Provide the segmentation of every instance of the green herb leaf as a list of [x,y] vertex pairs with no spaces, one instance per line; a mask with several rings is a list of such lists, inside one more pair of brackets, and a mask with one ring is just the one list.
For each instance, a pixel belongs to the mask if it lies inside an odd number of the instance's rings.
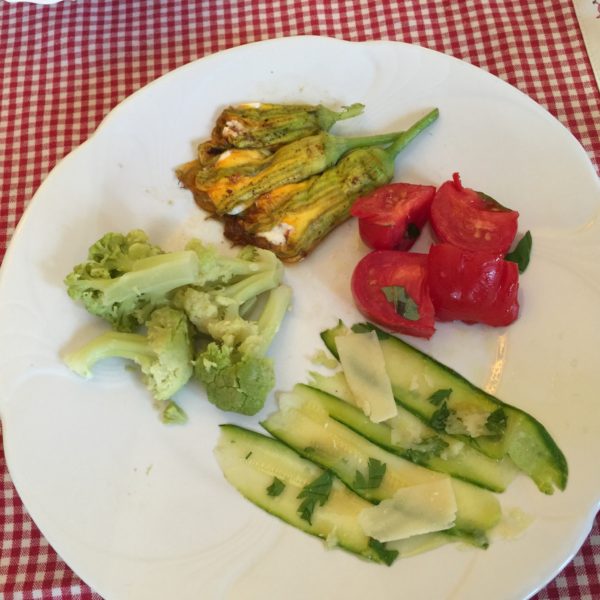
[[399,554],[398,550],[391,550],[387,548],[385,544],[373,538],[369,538],[368,546],[371,548],[382,561],[385,565],[390,566],[395,561]]
[[275,476],[272,483],[267,489],[267,495],[274,497],[278,496],[282,493],[285,488],[285,484],[281,480],[276,477]]
[[384,286],[381,289],[385,296],[387,301],[392,304],[397,314],[408,320],[417,321],[420,317],[418,307],[416,303],[407,293],[403,286]]
[[417,464],[423,464],[434,456],[439,456],[450,445],[439,437],[431,437],[413,446],[404,453],[407,459]]
[[410,222],[412,223],[408,223],[404,236],[406,239],[415,240],[418,238],[421,232],[420,228],[414,223]]
[[532,247],[532,235],[528,230],[519,241],[514,249],[505,256],[505,260],[517,263],[519,271],[519,273],[523,273],[526,269],[529,263]]
[[443,401],[439,408],[433,413],[430,419],[430,426],[434,429],[438,431],[444,431],[445,429],[448,418],[450,415],[450,411],[447,405],[446,401]]
[[248,460],[252,454],[252,451],[250,451],[246,454],[245,459],[246,460]]
[[333,483],[333,474],[329,471],[325,471],[313,481],[305,486],[298,495],[298,499],[303,499],[298,509],[301,518],[312,524],[312,516],[317,505],[323,506],[327,502]]
[[368,463],[367,474],[366,478],[363,473],[357,470],[355,476],[353,487],[360,490],[375,489],[379,487],[384,476],[387,468],[386,464],[374,458],[369,458]]
[[503,408],[500,407],[491,413],[488,417],[486,421],[486,428],[491,434],[496,435],[501,435],[505,432],[507,423],[507,416]]
[[429,402],[436,406],[440,406],[443,401],[448,399],[452,392],[452,388],[446,388],[444,389],[440,389],[433,393],[428,399]]
[[482,201],[485,203],[487,210],[498,212],[505,212],[512,210],[504,206],[492,197],[485,193],[480,191],[477,192],[477,193]]

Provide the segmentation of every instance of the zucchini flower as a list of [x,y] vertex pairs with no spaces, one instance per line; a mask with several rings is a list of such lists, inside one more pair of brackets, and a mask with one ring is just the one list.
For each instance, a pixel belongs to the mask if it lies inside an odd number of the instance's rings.
[[437,119],[439,113],[436,108],[400,135],[386,149],[377,147],[359,148],[347,153],[336,165],[319,175],[298,184],[284,186],[262,196],[243,214],[225,219],[225,236],[237,243],[248,243],[273,251],[282,261],[293,262],[300,260],[331,231],[350,216],[349,211],[355,199],[390,181],[393,176],[396,157],[411,140]]
[[354,117],[362,113],[364,105],[357,103],[343,108],[338,113],[322,105],[294,105],[259,103],[246,103],[226,108],[219,116],[212,134],[212,142],[215,146],[242,148],[264,148],[283,145],[321,131],[328,131],[336,121]]
[[361,137],[347,138],[335,136],[324,131],[295,141],[281,147],[272,155],[264,159],[240,166],[225,168],[217,168],[201,171],[197,174],[195,184],[196,189],[207,194],[218,215],[229,214],[238,214],[244,211],[261,195],[275,189],[280,186],[301,181],[324,171],[335,164],[345,154],[352,149],[389,143],[398,137],[398,133]]
[[272,155],[272,151],[265,149],[242,149],[232,148],[223,150],[219,148],[219,153],[209,154],[215,148],[210,141],[200,145],[198,151],[198,158],[182,165],[176,170],[176,174],[182,185],[193,193],[196,203],[204,210],[212,214],[216,212],[216,208],[209,195],[204,192],[202,187],[198,187],[196,181],[202,182],[211,179],[216,179],[219,175],[226,176],[234,172],[250,175],[258,171],[266,159]]

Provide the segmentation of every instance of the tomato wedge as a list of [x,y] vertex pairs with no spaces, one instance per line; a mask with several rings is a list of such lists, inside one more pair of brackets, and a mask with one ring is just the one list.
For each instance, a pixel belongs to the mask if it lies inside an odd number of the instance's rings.
[[429,186],[405,183],[393,183],[381,187],[355,201],[351,209],[351,214],[359,219],[359,232],[364,243],[372,249],[381,250],[407,250],[412,247],[429,217],[430,207],[435,194],[435,186]]
[[428,281],[431,298],[434,306],[436,319],[443,321],[460,320],[470,323],[482,323],[493,326],[502,326],[509,325],[518,317],[519,311],[518,295],[519,279],[518,267],[516,263],[504,260],[502,256],[481,252],[466,251],[449,244],[436,244],[430,248],[428,256]]
[[391,331],[430,339],[435,330],[433,305],[428,291],[427,272],[428,258],[426,254],[399,251],[381,250],[371,252],[361,259],[354,269],[351,282],[352,293],[356,306],[365,317]]
[[452,180],[442,184],[435,195],[430,209],[430,222],[439,241],[446,242],[467,250],[484,251],[495,254],[505,254],[509,249],[517,232],[519,212],[504,207],[488,196],[475,190],[463,187],[459,175],[455,173]]

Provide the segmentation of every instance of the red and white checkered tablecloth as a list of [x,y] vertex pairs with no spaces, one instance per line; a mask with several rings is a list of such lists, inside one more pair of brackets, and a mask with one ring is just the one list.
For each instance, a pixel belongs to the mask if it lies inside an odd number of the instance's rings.
[[[281,0],[130,1],[68,0],[52,6],[0,2],[0,259],[30,198],[57,161],[88,138],[102,119],[121,100],[164,73],[207,54],[257,40],[300,34],[326,35],[353,41],[385,39],[414,43],[456,56],[495,74],[525,92],[557,117],[583,144],[596,168],[600,167],[600,98],[571,1],[533,2],[525,0],[444,2],[369,0],[335,0],[331,1]],[[100,598],[68,568],[46,542],[32,522],[13,488],[0,442],[0,599]],[[600,598],[600,522],[597,518],[593,531],[578,555],[553,582],[536,596],[537,600]]]

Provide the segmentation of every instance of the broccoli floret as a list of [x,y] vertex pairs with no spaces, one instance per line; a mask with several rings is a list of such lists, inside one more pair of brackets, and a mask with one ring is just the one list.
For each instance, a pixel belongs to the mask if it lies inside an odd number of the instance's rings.
[[248,415],[256,414],[263,406],[266,396],[275,384],[275,380],[272,360],[264,357],[245,356],[232,346],[211,342],[203,353],[197,358],[195,371],[196,375],[205,387],[208,400],[224,411],[230,411]]
[[198,355],[195,362],[195,375],[205,386],[208,400],[221,409],[252,416],[261,410],[269,393],[275,385],[275,379],[273,361],[265,355],[285,315],[291,301],[291,288],[282,284],[270,291],[268,299],[259,318],[254,324],[255,329],[237,345],[214,341],[208,344],[207,348]]
[[263,271],[272,271],[277,268],[276,257],[268,251],[242,250],[237,257],[222,256],[213,247],[202,244],[199,240],[191,240],[183,251],[168,253],[149,243],[147,235],[142,230],[135,230],[127,234],[108,233],[90,247],[87,260],[75,267],[65,280],[69,296],[82,303],[89,312],[106,320],[118,331],[131,332],[146,321],[154,309],[169,304],[172,291],[185,285],[196,285],[204,288],[224,285]]
[[253,334],[248,336],[240,345],[240,350],[243,355],[264,356],[267,352],[273,340],[279,329],[291,302],[291,288],[285,285],[280,285],[272,290],[256,324],[258,330]]
[[[283,265],[271,251],[246,246],[235,256],[223,256],[213,247],[194,239],[182,251],[167,252],[149,243],[147,235],[139,229],[127,234],[107,233],[90,248],[87,261],[75,267],[65,280],[70,297],[82,302],[89,312],[103,318],[113,325],[113,331],[102,335],[66,358],[67,364],[80,375],[89,377],[94,364],[103,358],[117,356],[133,360],[140,366],[143,379],[161,409],[164,421],[179,421],[185,417],[180,408],[169,398],[186,383],[195,369],[197,378],[205,385],[209,400],[221,408],[246,414],[258,413],[275,382],[273,364],[265,355],[290,303],[291,289],[281,284]],[[257,320],[249,318],[267,291],[269,296]],[[194,359],[193,348],[198,337],[210,337]],[[148,334],[142,335],[135,330],[146,324]]]
[[187,286],[177,290],[173,297],[173,305],[185,311],[193,325],[201,332],[207,334],[214,339],[221,341],[229,345],[237,345],[250,336],[258,333],[256,323],[245,318],[247,304],[254,302],[263,293],[273,289],[280,284],[282,273],[280,263],[274,268],[253,274],[227,286],[222,286],[206,290],[191,286]]
[[[115,277],[130,271],[138,260],[164,253],[161,248],[150,243],[147,235],[143,230],[137,229],[125,234],[110,232],[106,234],[90,247],[88,253],[88,261],[76,268],[83,268],[91,278],[106,278]],[[104,269],[105,273],[98,271]]]
[[92,369],[97,361],[110,357],[120,357],[134,361],[141,369],[143,382],[150,391],[164,420],[170,422],[185,420],[185,413],[171,399],[174,394],[188,382],[193,372],[193,352],[188,318],[182,311],[167,306],[154,310],[146,324],[147,330],[146,334],[111,331],[105,332],[82,347],[64,356],[65,363],[75,372],[84,377],[88,378],[92,376]]
[[236,256],[226,256],[222,254],[213,246],[207,245],[197,239],[192,239],[186,244],[185,249],[196,253],[202,265],[200,276],[193,284],[202,287],[226,284],[265,270],[279,270],[281,265],[275,254],[270,251],[248,246],[241,249]]

